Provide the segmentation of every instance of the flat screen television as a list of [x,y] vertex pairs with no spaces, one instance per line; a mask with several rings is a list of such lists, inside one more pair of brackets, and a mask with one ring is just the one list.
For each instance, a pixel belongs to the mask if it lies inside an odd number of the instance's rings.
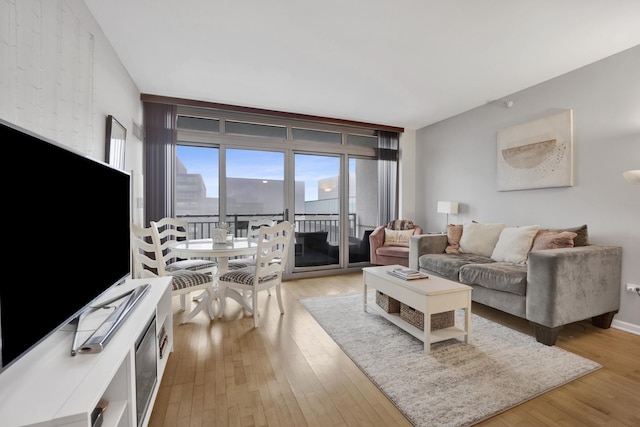
[[66,325],[112,287],[124,282],[130,273],[130,237],[131,203],[130,174],[78,153],[60,144],[0,119],[0,140],[4,145],[5,160],[2,172],[5,228],[0,232],[4,246],[4,277],[0,282],[0,374],[51,334]]

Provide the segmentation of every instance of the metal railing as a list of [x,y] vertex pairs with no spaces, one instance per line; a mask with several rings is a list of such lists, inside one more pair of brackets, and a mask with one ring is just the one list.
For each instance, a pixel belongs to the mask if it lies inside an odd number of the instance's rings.
[[[294,224],[296,232],[304,232],[327,231],[328,235],[327,240],[330,242],[338,242],[340,238],[339,235],[339,227],[340,223],[338,214],[295,214]],[[210,238],[212,230],[219,227],[221,221],[219,216],[215,215],[178,215],[178,217],[188,222],[188,231],[189,239],[195,239]],[[227,216],[226,222],[229,227],[232,234],[237,237],[245,237],[247,234],[248,224],[250,219],[261,218],[266,217],[278,221],[283,219],[282,213],[274,214],[236,214]],[[356,214],[349,214],[349,237],[355,237],[356,227]]]

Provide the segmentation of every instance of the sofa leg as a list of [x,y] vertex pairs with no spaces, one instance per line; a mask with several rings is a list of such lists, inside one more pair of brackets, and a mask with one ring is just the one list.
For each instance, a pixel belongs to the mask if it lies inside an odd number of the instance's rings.
[[610,328],[613,318],[618,312],[617,310],[611,312],[605,313],[601,315],[592,317],[592,324],[597,327],[604,329],[606,329]]
[[536,340],[541,343],[546,345],[551,346],[555,345],[558,334],[562,326],[557,327],[553,328],[541,325],[531,322],[535,330]]

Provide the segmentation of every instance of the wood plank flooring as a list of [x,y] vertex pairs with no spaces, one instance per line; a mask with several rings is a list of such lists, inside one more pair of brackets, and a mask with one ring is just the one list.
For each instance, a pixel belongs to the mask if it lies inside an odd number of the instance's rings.
[[[174,344],[150,419],[150,427],[249,426],[412,426],[398,410],[341,350],[298,302],[299,298],[362,291],[362,273],[351,273],[343,275],[284,281],[282,292],[286,314],[280,315],[275,294],[269,297],[265,291],[260,296],[260,327],[254,330],[252,317],[245,314],[234,301],[229,301],[223,319],[211,321],[202,313],[189,323],[180,325],[179,299],[174,297]],[[484,426],[640,426],[640,336],[614,329],[600,330],[584,320],[561,329],[557,346],[600,363],[604,368],[478,424]],[[472,312],[530,335],[533,331],[526,321],[474,303]]]

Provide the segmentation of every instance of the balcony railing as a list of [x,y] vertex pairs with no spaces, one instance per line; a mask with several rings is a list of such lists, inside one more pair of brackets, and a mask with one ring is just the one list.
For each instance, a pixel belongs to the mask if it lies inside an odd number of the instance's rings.
[[[296,214],[294,222],[295,231],[300,232],[328,231],[328,242],[339,242],[339,214]],[[220,217],[216,215],[207,216],[199,215],[179,215],[180,218],[187,221],[189,225],[189,239],[211,238],[211,230],[219,227],[220,221]],[[266,217],[277,221],[283,219],[282,213],[276,214],[243,214],[227,215],[226,222],[229,226],[232,233],[237,237],[245,237],[247,234],[248,224],[250,219],[261,217]],[[349,214],[349,236],[354,238],[357,229],[356,218],[356,214]]]

